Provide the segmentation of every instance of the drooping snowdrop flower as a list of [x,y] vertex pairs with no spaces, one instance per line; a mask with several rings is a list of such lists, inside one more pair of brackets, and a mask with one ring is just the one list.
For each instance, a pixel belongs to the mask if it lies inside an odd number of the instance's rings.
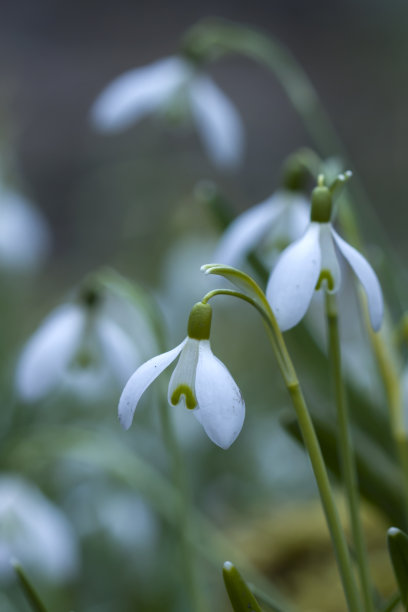
[[120,422],[126,430],[130,427],[136,407],[142,395],[149,385],[179,356],[179,360],[170,380],[168,391],[168,400],[170,405],[175,406],[181,402],[185,407],[191,410],[204,429],[209,438],[220,447],[226,449],[232,444],[240,432],[243,424],[245,413],[245,404],[237,386],[224,364],[213,355],[209,341],[212,311],[209,304],[200,302],[195,305],[190,314],[188,325],[188,334],[181,344],[170,351],[153,358],[138,368],[128,382],[121,396],[118,410]]
[[213,261],[239,268],[244,262],[247,255],[259,247],[263,248],[262,253],[269,259],[275,259],[277,253],[301,236],[307,227],[310,216],[310,206],[308,200],[303,194],[304,185],[307,178],[307,170],[295,154],[287,159],[284,169],[283,182],[282,188],[260,203],[252,207],[237,217],[227,228],[220,240],[213,256]]
[[43,495],[36,487],[19,477],[11,475],[5,475],[0,478],[0,577],[5,578],[11,578],[10,558],[17,558],[28,571],[56,580],[63,580],[71,578],[75,572],[78,564],[77,540],[74,531],[61,511],[47,499]]
[[151,113],[190,115],[195,124],[203,144],[211,160],[219,167],[232,168],[239,164],[243,156],[244,136],[242,121],[235,107],[210,77],[206,76],[193,61],[181,56],[172,56],[158,61],[144,67],[133,69],[116,78],[98,97],[91,110],[91,117],[95,126],[102,131],[118,132],[135,123]]
[[262,244],[269,250],[278,248],[282,244],[286,245],[300,237],[308,225],[310,208],[306,198],[299,193],[287,190],[279,190],[270,197],[241,214],[228,227],[221,239],[213,256],[214,261],[235,267],[240,267],[246,256],[254,249]]
[[21,398],[27,401],[38,401],[54,391],[64,389],[93,398],[101,397],[112,385],[117,388],[123,385],[133,370],[142,361],[138,346],[114,318],[110,316],[104,307],[102,296],[98,291],[92,289],[84,291],[77,302],[63,304],[51,313],[23,349],[17,368],[16,379],[16,387]]
[[19,193],[0,184],[0,266],[13,271],[31,270],[37,267],[43,260],[49,250],[50,242],[50,236],[48,227],[43,217],[31,203]]
[[302,237],[286,249],[279,258],[269,280],[266,293],[280,328],[284,331],[296,325],[306,313],[315,290],[325,283],[328,291],[337,292],[341,284],[341,274],[339,260],[343,259],[352,269],[364,288],[372,327],[376,332],[380,328],[383,315],[383,300],[381,288],[376,275],[366,259],[340,237],[331,225],[332,199],[330,189],[320,184],[314,190],[312,196],[311,222]]

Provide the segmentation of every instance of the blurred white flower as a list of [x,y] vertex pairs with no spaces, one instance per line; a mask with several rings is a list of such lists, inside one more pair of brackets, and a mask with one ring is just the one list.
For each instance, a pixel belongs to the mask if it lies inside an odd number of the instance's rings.
[[192,411],[210,439],[221,448],[227,449],[234,441],[241,431],[245,415],[245,404],[236,384],[225,365],[212,354],[209,339],[211,316],[211,307],[207,304],[200,303],[195,305],[191,311],[188,328],[188,335],[183,342],[173,349],[152,359],[141,365],[131,377],[122,393],[119,403],[118,412],[120,421],[127,430],[130,426],[138,403],[142,395],[154,380],[179,356],[179,360],[170,380],[168,391],[168,403],[173,406],[181,403]]
[[[108,312],[101,297],[96,297],[96,303],[83,301],[82,303],[68,303],[60,306],[49,315],[37,331],[26,344],[18,363],[16,375],[16,386],[19,394],[25,401],[37,401],[58,389],[67,389],[91,398],[100,398],[111,388],[118,389],[124,384],[132,372],[142,361],[141,351],[137,343]],[[139,333],[143,338],[146,323],[139,320]]]
[[235,107],[213,81],[196,67],[193,62],[181,57],[173,56],[155,62],[147,66],[131,70],[116,78],[98,97],[91,110],[91,117],[94,124],[99,130],[115,132],[121,131],[151,113],[167,113],[190,114],[209,157],[218,167],[234,168],[242,161],[244,145],[244,132],[241,119]]
[[41,263],[49,250],[50,244],[50,236],[48,227],[42,215],[29,201],[17,192],[7,188],[0,184],[0,266],[13,271],[34,269]]
[[278,191],[264,201],[252,207],[237,217],[228,227],[221,238],[213,257],[213,262],[240,267],[248,254],[259,246],[263,246],[265,251],[280,250],[288,244],[298,239],[303,233],[308,225],[310,214],[310,206],[306,198],[298,192],[284,189]]
[[58,508],[45,498],[41,492],[31,484],[19,477],[7,475],[0,477],[0,577],[9,579],[12,575],[10,563],[10,558],[17,558],[28,572],[33,572],[53,580],[65,580],[73,577],[78,565],[78,555],[76,535],[64,515]]

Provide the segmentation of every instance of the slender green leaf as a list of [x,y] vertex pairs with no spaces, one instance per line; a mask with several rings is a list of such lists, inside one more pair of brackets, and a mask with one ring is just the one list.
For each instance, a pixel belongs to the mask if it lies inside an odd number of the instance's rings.
[[401,602],[406,610],[408,610],[408,536],[401,530],[395,527],[391,527],[388,531],[387,536],[388,547],[395,575],[401,596]]
[[223,576],[226,589],[234,612],[262,612],[260,607],[251,591],[236,568],[231,562],[228,561],[224,563],[223,570]]

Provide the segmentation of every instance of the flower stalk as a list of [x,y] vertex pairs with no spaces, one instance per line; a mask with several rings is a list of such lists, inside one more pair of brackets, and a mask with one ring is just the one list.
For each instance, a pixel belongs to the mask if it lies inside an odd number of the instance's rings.
[[367,612],[373,612],[372,588],[367,558],[367,554],[359,508],[359,496],[355,460],[350,433],[347,400],[342,374],[341,351],[339,331],[337,301],[335,294],[325,291],[325,305],[328,334],[329,356],[333,378],[338,427],[338,444],[348,508],[351,530],[356,553],[357,563],[364,608]]
[[195,552],[194,552],[192,543],[191,498],[189,488],[187,482],[187,476],[179,445],[169,411],[169,407],[164,399],[167,393],[160,393],[159,409],[164,442],[172,464],[172,473],[174,485],[179,494],[178,503],[179,508],[176,514],[178,521],[177,530],[179,535],[180,545],[181,563],[183,570],[183,584],[185,585],[188,598],[190,603],[189,608],[194,612],[204,612],[204,606],[197,578]]

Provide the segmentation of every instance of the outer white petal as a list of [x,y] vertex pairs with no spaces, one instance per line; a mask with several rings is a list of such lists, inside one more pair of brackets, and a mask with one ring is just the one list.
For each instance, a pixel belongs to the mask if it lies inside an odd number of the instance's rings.
[[258,245],[271,229],[272,226],[284,209],[285,205],[279,196],[275,195],[251,208],[240,215],[230,224],[224,233],[218,245],[213,257],[213,261],[224,264],[234,266],[239,266],[243,258],[254,248]]
[[119,383],[124,384],[135,369],[142,362],[137,346],[130,338],[115,322],[108,319],[108,317],[102,315],[97,318],[95,330],[101,346],[103,354],[103,360],[107,362]]
[[101,130],[118,131],[122,130],[151,112],[153,112],[170,97],[174,94],[178,87],[186,81],[191,74],[191,69],[188,63],[178,57],[170,57],[155,62],[147,66],[128,71],[114,80],[100,95],[95,102],[91,110],[91,118],[96,127]]
[[38,400],[52,390],[61,380],[75,352],[79,345],[85,322],[85,312],[80,306],[73,304],[68,304],[60,307],[51,314],[27,343],[23,351],[17,366],[16,379],[17,390],[22,398],[29,401]]
[[316,223],[311,223],[303,237],[286,249],[279,258],[267,285],[266,295],[282,331],[286,331],[297,324],[301,320],[308,308],[319,276],[321,259],[319,240],[320,226]]
[[210,78],[205,76],[199,76],[193,79],[189,91],[192,112],[197,128],[208,154],[215,164],[221,167],[228,167],[232,168],[238,166],[242,160],[244,149],[244,130],[241,118],[233,104]]
[[198,403],[198,408],[194,410],[194,414],[211,440],[225,450],[235,441],[241,430],[245,416],[245,404],[238,387],[224,364],[213,355],[208,341],[200,341],[198,361],[196,375],[196,395]]
[[31,269],[41,262],[49,249],[50,243],[49,230],[43,217],[24,197],[12,190],[0,191],[0,264],[15,269]]
[[153,358],[141,365],[131,377],[127,383],[122,393],[119,401],[118,412],[119,419],[122,425],[125,429],[129,428],[132,422],[134,413],[141,396],[147,388],[177,357],[187,342],[187,337],[183,342],[173,349],[167,352]]
[[366,294],[371,323],[374,331],[378,331],[381,325],[384,309],[383,297],[381,287],[377,277],[371,266],[363,256],[355,249],[347,243],[332,229],[332,234],[340,251],[348,262],[364,288]]

